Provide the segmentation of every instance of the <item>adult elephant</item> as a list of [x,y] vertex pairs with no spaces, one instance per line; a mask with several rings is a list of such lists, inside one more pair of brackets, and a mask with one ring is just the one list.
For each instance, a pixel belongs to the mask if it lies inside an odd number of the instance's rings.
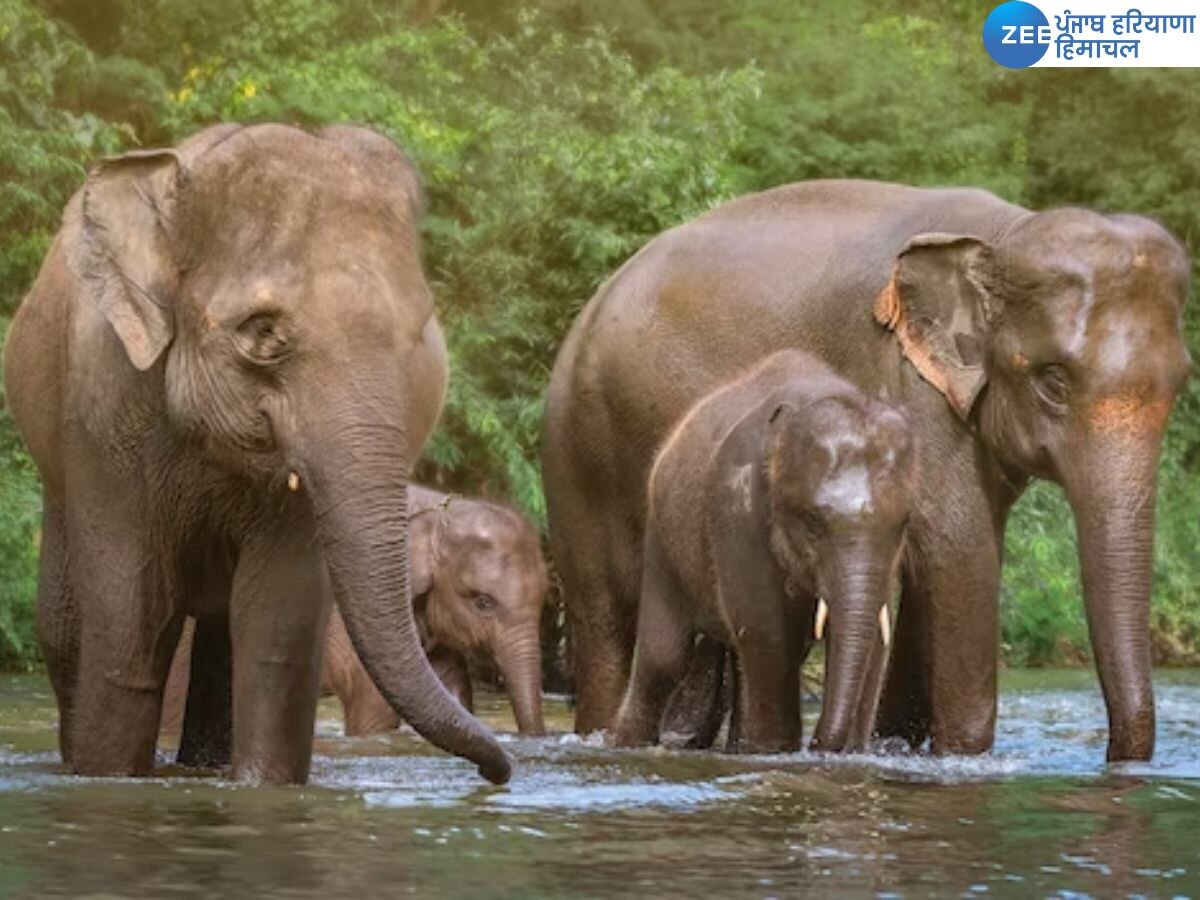
[[[6,354],[6,384],[15,419],[43,478],[44,517],[38,611],[39,635],[59,705],[61,755],[75,772],[93,775],[141,775],[152,769],[163,687],[184,617],[198,619],[189,707],[197,709],[192,753],[213,759],[230,752],[235,778],[302,783],[308,776],[322,643],[332,595],[373,680],[390,703],[433,743],[475,761],[493,782],[507,779],[511,763],[492,735],[445,692],[421,650],[408,597],[406,473],[438,417],[446,383],[445,350],[419,260],[416,229],[421,195],[415,169],[390,141],[361,127],[335,126],[316,133],[266,124],[212,127],[173,149],[136,152],[100,162],[66,209],[63,226],[12,326]],[[232,749],[220,712],[232,696]]]
[[[440,680],[464,708],[473,710],[473,694],[467,655],[475,652],[487,658],[502,675],[520,734],[544,735],[541,695],[540,623],[549,582],[536,528],[515,510],[486,500],[447,494],[417,485],[408,486],[410,579],[414,615],[422,646]],[[336,694],[343,705],[346,735],[356,736],[397,729],[401,719],[372,682],[347,633],[343,619],[334,610],[325,637],[320,694]],[[189,619],[177,648],[164,694],[161,732],[171,739],[182,734],[194,624]]]
[[1034,213],[979,190],[928,189],[850,180],[805,182],[738,199],[655,239],[602,287],[574,323],[552,373],[545,423],[543,465],[554,557],[564,580],[572,630],[580,732],[608,726],[620,700],[633,640],[648,465],[676,421],[696,399],[767,353],[789,346],[811,351],[866,391],[902,407],[919,438],[919,483],[909,529],[896,645],[877,722],[880,734],[930,742],[934,753],[984,751],[992,746],[996,711],[999,585],[1006,514],[1033,476],[1062,484],[1074,511],[1090,632],[1109,715],[1108,759],[1147,759],[1153,754],[1154,720],[1148,628],[1157,463],[1164,426],[1190,365],[1180,328],[1188,277],[1187,257],[1175,239],[1150,219],[1071,208]]

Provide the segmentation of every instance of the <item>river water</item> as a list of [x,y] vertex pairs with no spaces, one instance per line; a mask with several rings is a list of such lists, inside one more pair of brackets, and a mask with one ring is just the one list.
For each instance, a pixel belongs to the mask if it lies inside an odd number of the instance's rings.
[[[804,753],[781,758],[614,750],[561,733],[537,741],[505,737],[519,767],[511,785],[499,789],[482,783],[470,765],[434,751],[410,733],[352,740],[341,737],[336,703],[323,704],[311,783],[305,788],[244,787],[164,768],[163,777],[141,780],[89,780],[63,775],[55,754],[54,703],[42,677],[0,677],[0,897],[237,897],[262,894],[298,897],[665,897],[930,896],[1200,896],[1200,672],[1159,673],[1158,686],[1158,754],[1152,765],[1105,767],[1105,713],[1091,672],[1006,673],[996,751],[988,757],[935,760],[918,756],[823,758]],[[512,723],[499,699],[485,698],[481,715],[493,726],[511,733]],[[565,733],[570,719],[563,703],[551,701],[548,725]]]

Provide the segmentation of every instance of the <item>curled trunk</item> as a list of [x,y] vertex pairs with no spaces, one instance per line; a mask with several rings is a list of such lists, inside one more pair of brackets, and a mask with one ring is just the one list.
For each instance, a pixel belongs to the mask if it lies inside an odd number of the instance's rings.
[[[311,491],[321,544],[324,550],[339,609],[356,652],[378,690],[401,717],[433,744],[476,763],[483,777],[500,784],[508,780],[511,762],[492,735],[445,690],[427,660],[414,622],[408,577],[406,468],[404,430],[391,423],[403,421],[398,412],[379,422],[347,421],[348,416],[334,416],[325,430],[314,422],[307,433],[325,436],[313,444],[320,448],[301,474],[301,481]],[[325,409],[352,410],[364,408],[362,403],[341,402]]]

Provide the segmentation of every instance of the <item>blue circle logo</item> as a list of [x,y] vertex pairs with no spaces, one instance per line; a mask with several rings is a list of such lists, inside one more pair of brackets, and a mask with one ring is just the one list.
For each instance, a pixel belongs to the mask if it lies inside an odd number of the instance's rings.
[[988,16],[983,27],[983,43],[988,53],[996,62],[1005,67],[1015,69],[1028,67],[1039,61],[1045,54],[1051,42],[1050,29],[1046,16],[1034,5],[1023,0],[1011,0],[996,7]]

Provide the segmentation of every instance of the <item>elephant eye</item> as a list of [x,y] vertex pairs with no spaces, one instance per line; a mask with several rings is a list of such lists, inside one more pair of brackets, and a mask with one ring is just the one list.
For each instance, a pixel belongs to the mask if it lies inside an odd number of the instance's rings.
[[494,597],[485,593],[479,593],[474,596],[472,602],[478,612],[485,613],[490,613],[494,611],[498,605]]
[[1057,365],[1048,365],[1036,372],[1033,381],[1035,389],[1041,398],[1049,404],[1056,407],[1065,406],[1069,398],[1070,386],[1068,373],[1064,367]]
[[254,364],[269,365],[277,363],[286,357],[292,350],[288,338],[275,314],[259,312],[250,316],[238,326],[236,340],[240,352]]

